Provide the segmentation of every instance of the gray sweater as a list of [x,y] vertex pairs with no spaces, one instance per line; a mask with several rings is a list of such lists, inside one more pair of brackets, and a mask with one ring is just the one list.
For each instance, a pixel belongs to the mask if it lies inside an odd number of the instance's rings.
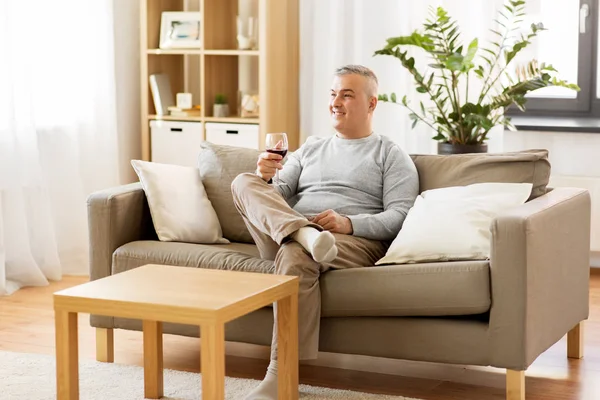
[[335,135],[325,138],[311,137],[296,151],[289,156],[280,172],[281,185],[276,186],[279,191],[293,209],[306,216],[312,216],[330,208],[351,220],[353,228],[353,235],[376,240],[393,240],[400,230],[408,211],[412,206],[419,192],[419,182],[416,168],[410,156],[388,138],[373,133],[369,137],[358,139],[344,139]]

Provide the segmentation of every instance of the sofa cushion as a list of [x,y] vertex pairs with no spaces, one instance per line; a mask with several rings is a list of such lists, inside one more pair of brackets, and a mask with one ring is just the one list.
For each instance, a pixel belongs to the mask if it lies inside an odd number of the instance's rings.
[[210,244],[206,245],[174,242],[146,241],[134,241],[126,244],[116,249],[113,254],[112,267],[112,274],[123,272],[150,263],[169,265],[241,271],[250,272],[273,273],[273,262],[260,259],[255,245],[242,243],[218,244]]
[[364,316],[441,316],[481,314],[489,310],[491,302],[489,266],[488,261],[467,261],[442,262],[362,268],[329,271],[321,276],[322,313],[323,317]]
[[493,182],[512,183],[532,183],[533,187],[529,200],[544,195],[549,181],[551,168],[548,158],[548,151],[535,149],[516,152],[448,155],[411,155],[419,174],[420,188],[421,192],[432,189],[467,185],[477,183]]
[[131,164],[138,176],[146,196],[152,218],[153,224],[159,240],[179,242],[213,244],[230,242],[222,237],[222,230],[215,211],[207,195],[196,168],[191,167],[138,160],[131,160]]
[[489,259],[492,235],[490,227],[494,219],[507,210],[524,204],[530,195],[532,187],[532,183],[481,183],[463,186],[428,190],[418,196],[413,207],[409,211],[403,223],[402,228],[386,252],[385,256],[377,261],[375,265],[390,264],[399,264],[438,261]]
[[[374,267],[329,271],[321,276],[322,317],[363,316],[440,316],[481,314],[489,310],[490,300],[489,266],[487,261],[460,261]],[[112,275],[151,263],[201,268],[208,268],[263,273],[274,273],[273,261],[260,260],[256,245],[241,243],[219,244],[209,245],[153,241],[138,241],[128,243],[118,248],[113,254]]]
[[209,142],[202,142],[198,160],[199,172],[208,197],[211,202],[219,220],[225,238],[233,242],[254,243],[254,242],[241,216],[235,207],[231,190],[231,182],[241,173],[255,171],[258,157],[261,151],[251,149],[221,145],[216,145]]

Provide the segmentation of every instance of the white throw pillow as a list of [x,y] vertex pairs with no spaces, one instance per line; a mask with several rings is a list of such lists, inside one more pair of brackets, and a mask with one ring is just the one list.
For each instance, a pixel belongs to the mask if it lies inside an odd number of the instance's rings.
[[222,237],[222,230],[214,208],[207,196],[197,168],[143,161],[139,160],[132,160],[131,163],[139,178],[147,198],[154,226],[160,241],[172,241],[207,244],[224,244],[230,242]]
[[525,203],[531,194],[532,184],[528,183],[481,183],[466,186],[442,188],[426,191],[417,197],[415,203],[408,213],[401,230],[382,259],[377,261],[375,265],[413,263],[422,262],[479,259],[487,259],[490,255],[491,224],[494,218],[507,209]]

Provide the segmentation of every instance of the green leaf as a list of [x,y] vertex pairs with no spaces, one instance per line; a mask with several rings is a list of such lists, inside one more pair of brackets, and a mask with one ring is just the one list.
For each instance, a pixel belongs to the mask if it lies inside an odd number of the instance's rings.
[[444,65],[442,64],[437,63],[435,64],[428,64],[429,67],[436,69],[440,69],[444,68]]
[[422,112],[424,116],[426,115],[426,111],[423,103],[421,100],[420,105],[420,107]]
[[496,56],[496,52],[495,52],[491,50],[486,48],[482,48],[481,50],[486,52],[493,56],[494,57]]
[[481,125],[486,131],[491,129],[494,125],[492,121],[490,119],[486,118],[482,118],[481,121]]
[[493,65],[493,61],[487,57],[483,56],[480,57],[491,67]]
[[405,94],[402,99],[402,104],[405,106],[409,105],[408,104],[407,97]]
[[482,110],[482,107],[469,102],[470,103],[465,103],[461,108],[461,113],[466,114],[480,114]]
[[440,99],[439,105],[440,103],[440,108],[445,109],[445,105],[449,98],[448,97],[444,97],[441,101]]
[[418,119],[414,119],[412,123],[411,129],[414,129],[417,124],[419,121]]
[[452,53],[446,62],[445,67],[453,71],[459,71],[462,69],[464,58],[461,54],[456,53]]
[[534,24],[533,22],[530,26],[532,30],[533,34],[535,34],[539,31],[546,30],[543,25],[544,24],[540,22],[541,23]]
[[480,66],[478,68],[474,70],[474,73],[480,77],[483,78],[484,72],[483,68],[484,67]]
[[438,132],[436,136],[432,137],[433,140],[439,141],[443,141],[447,140],[447,137],[440,132]]
[[385,49],[392,49],[398,46],[406,45],[410,45],[418,47],[428,51],[433,49],[433,42],[430,38],[415,31],[409,36],[404,36],[388,38],[387,43]]
[[427,85],[430,89],[433,82],[435,75],[436,74],[432,73],[431,74],[428,80]]
[[393,91],[390,96],[391,102],[396,103],[396,95]]
[[447,36],[448,38],[452,38],[457,32],[458,31],[458,27],[454,27]]
[[543,71],[547,71],[558,72],[552,65],[548,65],[542,64],[542,67],[540,69]]
[[560,86],[569,88],[570,84],[564,81],[556,80],[557,79],[552,80],[548,74],[544,74],[524,80],[503,89],[502,93],[492,98],[491,106],[493,109],[508,106],[512,103],[516,104],[519,109],[524,109],[525,99],[525,95],[530,92],[548,86]]
[[459,51],[455,50],[455,43],[458,39],[459,38],[459,34],[456,34],[455,36],[448,39],[449,43],[450,42],[447,46],[451,53],[452,52],[457,52]]
[[427,93],[427,89],[426,88],[422,86],[419,86],[416,88],[417,92],[422,93]]
[[502,10],[499,10],[498,13],[500,15],[506,20],[510,20],[509,19]]
[[512,50],[508,51],[505,52],[505,56],[506,64],[509,64],[519,52],[527,46],[530,42],[526,40],[524,40],[514,44]]
[[462,62],[462,71],[465,72],[472,68],[473,68],[473,62],[472,62],[477,52],[478,48],[478,40],[476,37],[469,45],[467,52]]

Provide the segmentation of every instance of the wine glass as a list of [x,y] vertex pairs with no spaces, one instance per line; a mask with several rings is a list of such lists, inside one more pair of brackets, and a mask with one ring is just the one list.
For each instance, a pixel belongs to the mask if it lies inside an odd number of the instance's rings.
[[[286,133],[268,133],[266,136],[266,151],[270,153],[282,155],[282,160],[284,159],[288,151],[288,142]],[[275,184],[279,184],[279,171],[277,168],[276,175],[274,181]]]

